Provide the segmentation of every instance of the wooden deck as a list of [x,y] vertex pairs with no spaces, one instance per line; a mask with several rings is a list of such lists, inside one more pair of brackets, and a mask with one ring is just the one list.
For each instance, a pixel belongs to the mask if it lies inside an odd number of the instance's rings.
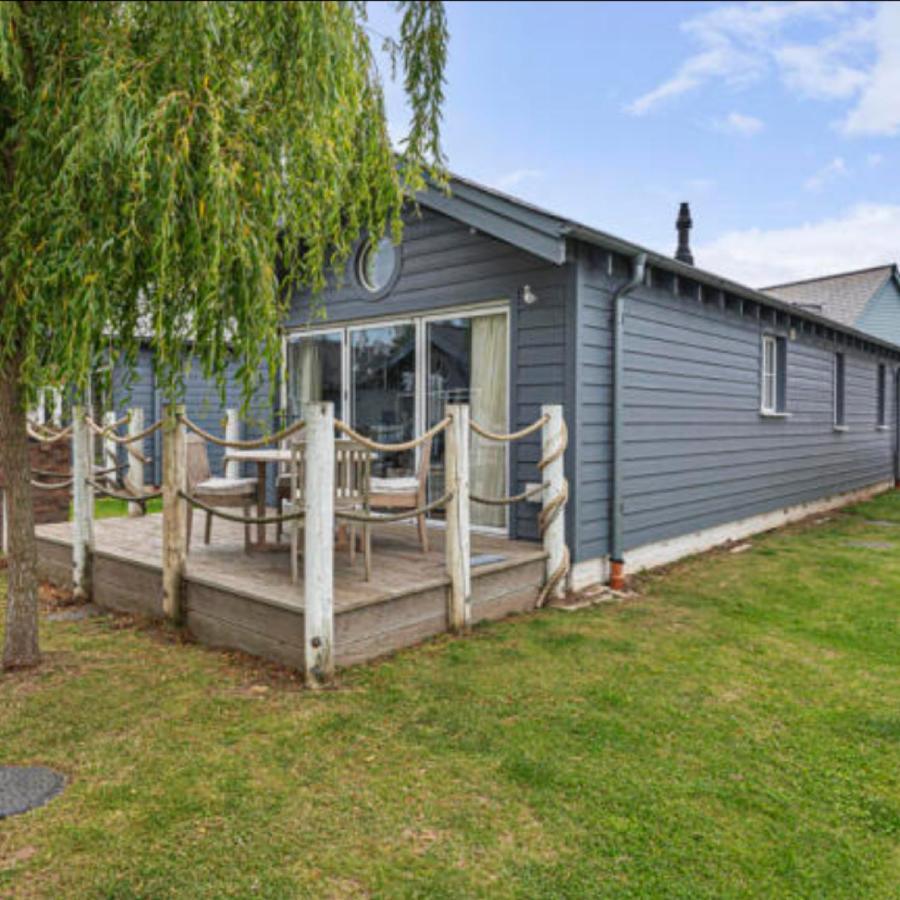
[[[282,551],[244,553],[242,526],[216,519],[210,545],[202,543],[202,515],[195,520],[195,535],[188,558],[185,585],[188,627],[200,642],[243,650],[299,668],[303,663],[303,583],[292,584],[287,536]],[[358,663],[413,644],[446,630],[448,577],[445,572],[443,529],[430,528],[431,549],[425,555],[419,547],[414,527],[404,525],[386,525],[373,530],[373,572],[371,582],[364,581],[362,553],[351,568],[347,549],[336,550],[334,567],[336,660],[339,665]],[[162,616],[162,515],[96,520],[93,577],[95,603],[105,607],[152,616]],[[472,535],[472,621],[495,618],[533,608],[543,579],[545,555],[540,545],[477,534]],[[38,526],[39,564],[41,576],[63,586],[71,582],[71,523]]]

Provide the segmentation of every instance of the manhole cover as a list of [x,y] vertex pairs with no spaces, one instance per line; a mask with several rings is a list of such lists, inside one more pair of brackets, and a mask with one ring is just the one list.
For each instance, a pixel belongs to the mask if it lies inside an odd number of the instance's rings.
[[65,780],[62,775],[46,767],[0,766],[0,819],[25,812],[45,804],[64,789]]
[[868,549],[883,550],[890,550],[894,549],[895,545],[889,542],[871,541],[860,540],[858,541],[847,541],[846,546]]
[[887,520],[872,519],[870,520],[865,520],[866,524],[884,527],[898,527],[899,523],[895,521]]

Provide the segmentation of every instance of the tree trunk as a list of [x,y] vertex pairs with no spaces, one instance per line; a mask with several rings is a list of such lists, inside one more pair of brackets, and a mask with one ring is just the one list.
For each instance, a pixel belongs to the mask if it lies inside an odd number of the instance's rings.
[[38,591],[30,460],[26,422],[25,394],[20,381],[20,356],[14,355],[6,360],[0,371],[0,467],[4,471],[8,521],[8,574],[6,624],[2,663],[3,669],[36,666],[40,658],[38,639]]

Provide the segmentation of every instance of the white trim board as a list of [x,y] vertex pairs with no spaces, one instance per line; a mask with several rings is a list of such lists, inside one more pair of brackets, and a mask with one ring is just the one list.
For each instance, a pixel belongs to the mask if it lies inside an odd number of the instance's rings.
[[[775,529],[810,516],[869,499],[894,487],[894,479],[888,479],[863,488],[788,507],[690,533],[666,540],[648,544],[626,551],[624,565],[625,574],[632,574],[671,563],[683,558],[701,553],[727,543],[744,539],[755,534]],[[609,580],[609,557],[598,557],[577,563],[572,568],[569,578],[569,589],[577,591]]]

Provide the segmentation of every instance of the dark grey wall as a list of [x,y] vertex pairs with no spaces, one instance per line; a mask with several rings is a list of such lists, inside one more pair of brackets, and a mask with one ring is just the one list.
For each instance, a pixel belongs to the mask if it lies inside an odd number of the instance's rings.
[[[363,318],[398,317],[463,305],[503,301],[509,303],[511,336],[510,423],[514,430],[538,418],[541,403],[565,403],[567,383],[572,383],[568,368],[575,355],[574,308],[574,265],[556,266],[484,234],[471,232],[467,226],[440,213],[423,209],[420,216],[409,214],[402,244],[402,271],[389,293],[380,299],[371,299],[356,281],[351,260],[341,284],[324,292],[318,299],[326,319],[312,319],[309,297],[297,294],[286,327],[340,323]],[[523,490],[525,483],[541,481],[535,465],[540,456],[540,438],[535,437],[510,446],[511,491]],[[537,537],[535,504],[518,504],[512,524],[512,535],[527,538]],[[527,283],[539,298],[533,306],[525,306],[517,297]],[[574,513],[569,521],[570,535],[574,520]],[[574,447],[569,456],[569,464],[574,458]]]
[[[741,313],[739,304],[723,309],[721,305],[642,286],[626,299],[624,508],[626,549],[868,485],[893,477],[896,404],[892,362],[854,348],[843,348],[846,355],[847,433],[833,430],[833,345],[799,328],[791,340],[787,327]],[[579,524],[574,557],[583,559],[606,554],[609,459],[609,336],[611,292],[624,276],[609,278],[601,262],[582,261],[579,283],[582,317],[578,403],[581,433],[575,493]],[[761,335],[765,332],[787,335],[787,418],[764,418],[759,414]],[[880,361],[888,362],[888,429],[876,429],[876,365]]]
[[[184,402],[188,416],[204,428],[216,434],[223,434],[225,409],[241,407],[240,384],[235,376],[236,364],[229,366],[229,375],[224,406],[214,383],[204,377],[197,366],[192,367],[186,379]],[[113,383],[114,411],[120,416],[129,408],[139,406],[144,410],[145,428],[161,416],[161,398],[157,396],[152,352],[146,348],[140,351],[134,378],[128,387],[122,368],[116,370]],[[253,437],[271,429],[274,413],[268,397],[268,382],[264,377],[262,385],[251,406],[249,415],[243,425],[243,437]],[[150,467],[145,470],[145,479],[157,483],[161,482],[161,434],[157,432],[143,442],[143,452],[152,459]],[[223,472],[223,449],[210,443],[207,447],[212,473],[220,476]],[[120,450],[120,463],[125,463],[125,449]]]

